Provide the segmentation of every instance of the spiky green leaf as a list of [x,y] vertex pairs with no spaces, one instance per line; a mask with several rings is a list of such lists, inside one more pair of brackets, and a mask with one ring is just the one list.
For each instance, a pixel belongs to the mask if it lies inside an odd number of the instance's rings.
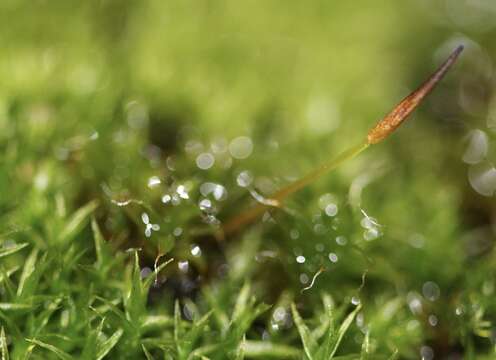
[[0,250],[0,258],[13,254],[23,249],[29,245],[28,243],[20,243],[22,244],[18,244],[11,246],[5,247],[1,247]]
[[56,355],[59,359],[66,360],[70,360],[74,359],[71,355],[67,353],[55,346],[41,341],[36,339],[26,339],[27,341],[47,350],[52,353]]

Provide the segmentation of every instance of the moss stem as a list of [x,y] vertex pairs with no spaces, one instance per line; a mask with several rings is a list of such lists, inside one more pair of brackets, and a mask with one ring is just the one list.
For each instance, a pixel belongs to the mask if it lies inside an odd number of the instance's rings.
[[255,220],[271,207],[280,207],[286,198],[290,195],[298,191],[319,178],[323,175],[333,170],[343,163],[354,158],[366,149],[370,145],[367,141],[344,151],[335,157],[324,163],[303,177],[291,183],[268,198],[267,203],[258,203],[253,207],[248,209],[232,219],[225,224],[222,229],[223,234],[220,238],[230,234],[234,233],[243,227],[251,223]]

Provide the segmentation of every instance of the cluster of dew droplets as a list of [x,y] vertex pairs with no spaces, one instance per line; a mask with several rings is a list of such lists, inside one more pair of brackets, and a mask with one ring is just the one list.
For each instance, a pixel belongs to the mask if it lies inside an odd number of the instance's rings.
[[[170,186],[162,195],[161,198],[161,202],[166,205],[170,204],[176,206],[180,205],[183,201],[187,201],[191,198],[188,189],[189,185],[188,183],[180,184],[181,183]],[[147,182],[147,185],[149,189],[159,188],[163,181],[158,176],[154,175],[149,178]],[[174,229],[173,234],[176,237],[181,235],[182,229],[178,227]]]
[[338,201],[335,195],[327,193],[320,196],[318,200],[318,204],[320,212],[314,215],[313,220],[314,224],[313,228],[314,232],[318,235],[322,235],[327,233],[328,229],[325,224],[330,218],[331,222],[331,227],[334,231],[338,230],[339,221],[338,214],[339,210],[338,205]]
[[[407,294],[406,299],[410,312],[416,317],[420,318],[422,321],[426,321],[432,327],[438,326],[439,320],[435,313],[431,312],[432,304],[439,300],[441,294],[441,290],[438,284],[433,281],[426,281],[422,286],[421,292],[411,291]],[[434,355],[433,349],[427,345],[422,345],[419,351],[422,358],[425,359],[432,359]],[[408,322],[406,327],[407,331],[412,332],[418,331],[421,326],[420,320],[413,319]],[[455,311],[455,315],[461,315],[460,307],[457,307]]]
[[200,257],[202,255],[202,251],[199,245],[195,244],[192,244],[191,247],[190,252],[193,257]]
[[[291,260],[309,272],[300,272],[299,279],[300,283],[305,286],[302,291],[310,290],[316,282],[318,277],[330,266],[335,265],[339,260],[339,256],[337,251],[333,250],[327,253],[327,243],[325,240],[328,236],[335,237],[333,233],[337,231],[339,227],[339,220],[338,216],[339,210],[337,197],[329,193],[325,193],[318,198],[318,211],[312,215],[312,231],[320,238],[324,241],[318,242],[314,246],[317,256],[313,254],[308,258],[313,260],[309,262],[299,247],[293,249],[294,258]],[[298,240],[300,236],[300,232],[296,227],[289,230],[289,237],[293,240]],[[347,241],[345,237],[337,235],[337,241],[338,245],[342,246],[346,245]],[[316,263],[315,259],[319,259],[320,265]]]
[[337,201],[336,197],[332,194],[328,193],[321,195],[318,201],[319,203],[319,208],[324,212],[326,216],[333,218],[338,215],[338,208]]
[[[233,163],[233,159],[238,160],[242,160],[248,158],[251,154],[253,150],[253,143],[251,138],[247,136],[238,136],[229,141],[222,137],[216,139],[206,146],[200,140],[191,140],[186,143],[185,149],[186,153],[195,158],[196,166],[201,170],[208,170],[217,164],[222,168],[226,169],[231,167]],[[216,216],[218,212],[217,203],[227,199],[228,193],[225,187],[221,184],[210,182],[203,182],[199,188],[201,196],[198,202],[198,206],[202,214],[202,220],[206,223],[212,225],[219,226],[220,222]],[[252,182],[248,178],[244,180],[241,177],[237,183],[241,185],[244,182]]]
[[[301,248],[297,247],[293,248],[294,260],[298,265],[304,266],[307,260],[305,256],[304,256]],[[302,285],[306,285],[310,282],[310,278],[307,273],[303,272],[299,274],[299,280]],[[299,233],[298,236],[299,238]]]
[[288,329],[293,325],[292,318],[290,311],[286,307],[282,306],[277,306],[272,313],[270,325],[272,331],[279,331],[284,329]]
[[[166,205],[170,204],[174,206],[178,206],[184,201],[188,201],[190,197],[188,190],[189,185],[186,183],[184,184],[175,184],[171,186],[162,194],[161,198],[161,202]],[[151,224],[149,216],[145,211],[142,215],[142,220],[145,225],[145,236],[149,238],[152,234],[152,231],[156,231],[160,230],[160,226],[157,224]],[[159,188],[163,181],[157,175],[149,177],[147,183],[148,188],[152,189]],[[172,230],[172,235],[176,237],[180,237],[183,233],[183,229],[181,227],[177,227]],[[167,221],[171,221],[167,217],[162,220]]]
[[362,209],[360,209],[361,213],[362,213],[363,217],[360,222],[360,224],[364,230],[363,235],[364,240],[369,241],[375,240],[376,239],[382,235],[381,228],[382,227],[377,221],[375,218],[371,217]]
[[196,165],[200,170],[208,170],[217,165],[224,169],[227,169],[231,167],[233,163],[233,159],[238,159],[240,160],[248,158],[251,154],[253,150],[253,143],[250,137],[246,136],[238,136],[229,141],[222,137],[216,139],[210,143],[210,146],[205,146],[201,141],[193,139],[186,142],[185,146],[185,150],[188,155],[194,157]]
[[[339,223],[338,212],[339,212],[338,201],[335,195],[328,193],[321,195],[318,201],[318,205],[321,211],[318,218],[326,217],[331,218],[331,226],[332,230],[337,231]],[[331,264],[336,264],[339,259],[338,253],[331,251],[326,255]],[[346,239],[342,236],[337,236],[336,239],[337,244],[343,246],[346,244]],[[324,233],[319,223],[313,226],[315,234]],[[317,251],[322,252],[325,248],[323,244],[318,243],[315,247]]]
[[152,176],[148,179],[147,184],[148,188],[152,189],[158,187],[161,183],[161,179],[157,176]]
[[142,222],[145,224],[145,228],[144,233],[146,237],[151,237],[153,231],[155,231],[155,232],[160,230],[160,225],[158,224],[151,223],[149,216],[146,212],[143,212],[141,215]]
[[484,196],[493,196],[496,192],[496,169],[493,163],[489,160],[487,158],[489,147],[489,142],[488,135],[483,130],[476,129],[469,132],[467,136],[467,144],[462,160],[469,165],[468,172],[468,180],[473,189],[478,193]]
[[220,223],[216,216],[218,212],[217,203],[226,200],[228,196],[227,189],[223,185],[211,182],[205,182],[200,185],[199,191],[200,190],[201,197],[198,202],[198,206],[202,214],[202,218],[205,223],[218,226]]
[[182,201],[187,200],[189,200],[190,197],[187,189],[185,185],[181,184],[180,184],[176,186],[170,191],[169,191],[162,195],[161,200],[163,204],[169,204],[169,203],[175,206],[180,205]]
[[[471,71],[461,71],[458,86],[458,104],[462,112],[471,117],[475,117],[479,119],[485,119],[485,127],[470,129],[463,140],[465,147],[461,158],[468,166],[468,180],[474,191],[483,196],[492,197],[496,192],[496,169],[490,151],[490,140],[496,132],[496,96],[487,97],[480,94],[485,93],[489,94],[494,93],[493,76],[494,62],[485,47],[478,43],[475,39],[457,35],[443,44],[437,51],[437,55],[441,57],[456,43],[463,43],[466,49],[463,60]],[[466,2],[466,6],[456,7],[458,6],[449,7],[455,20],[467,22],[466,12],[459,9],[469,10],[470,14],[484,19],[496,9],[493,1],[484,2]],[[483,10],[484,6],[480,6],[480,3],[492,7],[491,11]],[[477,21],[472,23],[480,27],[481,21]]]

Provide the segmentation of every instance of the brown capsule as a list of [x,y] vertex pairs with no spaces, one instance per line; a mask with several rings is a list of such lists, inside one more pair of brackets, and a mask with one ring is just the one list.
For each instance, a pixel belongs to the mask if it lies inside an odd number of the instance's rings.
[[417,89],[406,97],[388,114],[373,128],[369,132],[367,136],[367,142],[370,144],[375,144],[381,141],[391,134],[408,116],[420,103],[426,95],[428,95],[439,81],[443,78],[447,71],[456,60],[463,49],[463,45],[459,45],[452,53],[442,65],[438,68],[434,74]]

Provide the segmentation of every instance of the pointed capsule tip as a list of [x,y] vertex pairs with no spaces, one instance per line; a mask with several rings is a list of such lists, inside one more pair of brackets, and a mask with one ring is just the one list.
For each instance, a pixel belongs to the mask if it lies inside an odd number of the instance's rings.
[[454,58],[454,60],[458,57],[460,53],[464,50],[465,46],[462,44],[460,44],[454,49],[449,57],[450,58]]
[[457,59],[459,54],[463,51],[465,45],[459,45],[441,65],[421,86],[406,97],[388,114],[373,128],[369,132],[367,136],[367,144],[375,144],[383,140],[393,132],[423,100],[432,90],[435,86],[444,76],[449,69]]

